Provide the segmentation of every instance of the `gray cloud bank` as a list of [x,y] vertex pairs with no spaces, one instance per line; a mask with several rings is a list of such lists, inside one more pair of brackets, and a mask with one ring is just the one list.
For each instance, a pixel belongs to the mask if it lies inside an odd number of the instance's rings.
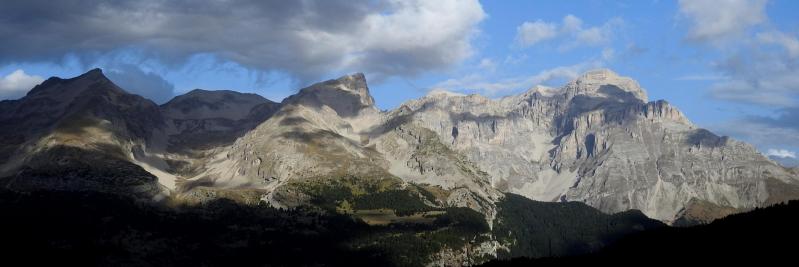
[[172,99],[175,95],[174,85],[166,80],[161,76],[155,73],[150,72],[146,72],[133,65],[124,64],[109,69],[105,71],[107,77],[120,87],[129,92],[143,96],[159,104],[163,104]]
[[71,0],[49,1],[39,0],[0,2],[0,39],[0,64],[15,62],[49,62],[61,60],[68,54],[88,62],[128,50],[138,51],[145,58],[158,60],[166,64],[182,64],[194,55],[209,54],[223,61],[230,61],[255,70],[286,73],[301,80],[311,80],[332,71],[363,71],[377,76],[412,75],[425,71],[444,69],[460,62],[472,54],[471,38],[477,33],[476,27],[486,16],[478,0],[405,1],[341,0],[297,1],[253,0],[192,1],[138,0],[101,1],[97,0]]

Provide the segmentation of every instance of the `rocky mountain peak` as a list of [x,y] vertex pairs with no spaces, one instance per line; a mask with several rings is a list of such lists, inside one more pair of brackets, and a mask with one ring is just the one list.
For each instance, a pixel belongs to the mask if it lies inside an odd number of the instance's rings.
[[97,68],[75,77],[67,79],[56,77],[49,78],[29,91],[26,96],[29,98],[49,98],[60,102],[65,103],[70,101],[79,95],[87,96],[92,95],[128,95],[128,93],[119,87],[104,75],[101,69]]
[[358,95],[361,103],[367,106],[374,106],[374,100],[369,91],[364,73],[355,73],[353,74],[347,75],[335,80],[337,84],[336,88],[342,90]]
[[[277,105],[256,95],[224,91],[195,90],[160,107],[138,96],[127,94],[96,70],[71,79],[51,78],[37,89],[49,93],[3,104],[0,121],[10,126],[0,130],[0,140],[15,140],[0,150],[0,159],[15,157],[19,148],[39,141],[27,136],[45,136],[53,127],[70,140],[86,140],[84,130],[95,131],[90,142],[108,144],[124,143],[115,150],[132,151],[130,146],[142,146],[128,159],[153,171],[161,183],[172,189],[188,190],[198,185],[220,188],[250,188],[264,191],[268,203],[301,203],[306,197],[294,195],[289,186],[294,179],[314,179],[320,177],[394,177],[403,182],[433,185],[451,191],[442,204],[472,208],[488,217],[495,216],[500,191],[518,194],[538,201],[580,201],[611,214],[637,208],[650,217],[667,222],[675,220],[694,198],[727,208],[750,209],[799,195],[799,185],[795,171],[789,171],[760,155],[750,146],[697,128],[675,107],[664,101],[646,102],[646,93],[635,81],[605,69],[589,71],[558,89],[538,86],[518,95],[493,99],[474,94],[465,96],[438,90],[418,100],[410,100],[396,110],[380,113],[376,108],[363,74],[358,73],[311,85]],[[170,166],[173,159],[183,160]]]
[[587,95],[596,96],[598,95],[610,98],[617,97],[632,97],[643,102],[648,102],[647,94],[643,88],[641,88],[638,82],[628,77],[621,76],[609,69],[595,69],[584,73],[566,86],[567,92],[570,96],[579,95]]
[[195,89],[183,95],[178,96],[168,102],[179,102],[196,101],[207,104],[225,102],[239,103],[246,102],[253,102],[262,103],[271,101],[255,93],[247,93],[229,90],[215,90]]
[[103,73],[102,69],[98,68],[93,68],[95,69],[90,70],[83,74],[77,77],[80,78],[86,78],[93,79],[102,78],[106,78],[104,74]]
[[198,89],[194,89],[183,95],[180,97],[187,97],[208,99],[208,100],[241,98],[246,97],[250,97],[262,99],[263,97],[259,95],[251,93],[245,93],[236,91],[228,90],[209,90],[197,88]]
[[223,118],[236,120],[241,119],[248,115],[253,107],[261,104],[273,102],[259,95],[250,93],[243,93],[227,90],[211,90],[195,89],[185,94],[178,96],[161,106],[161,108],[170,118],[189,119]]
[[323,106],[327,106],[334,110],[339,116],[346,117],[352,117],[358,115],[362,110],[367,109],[376,111],[375,102],[369,91],[364,74],[360,73],[355,73],[338,78],[315,84],[300,90],[299,93],[288,98],[283,101],[284,104],[296,104],[320,108]]
[[72,78],[64,79],[56,77],[52,77],[51,79],[72,81],[77,80],[105,81],[108,80],[110,81],[105,75],[101,68],[95,68],[93,69],[88,71],[80,75],[76,76]]
[[[66,145],[85,148],[94,147],[98,149],[112,147],[116,155],[125,155],[115,149],[135,142],[144,141],[151,136],[152,132],[162,126],[162,118],[155,103],[140,96],[128,93],[109,80],[100,69],[94,69],[79,76],[67,79],[52,77],[35,87],[24,97],[9,104],[0,116],[0,121],[5,125],[14,125],[11,131],[0,129],[0,139],[12,138],[16,140],[8,151],[33,147],[41,148],[59,145]],[[33,150],[20,150],[14,153],[27,153]],[[18,165],[9,165],[9,170],[14,170]]]

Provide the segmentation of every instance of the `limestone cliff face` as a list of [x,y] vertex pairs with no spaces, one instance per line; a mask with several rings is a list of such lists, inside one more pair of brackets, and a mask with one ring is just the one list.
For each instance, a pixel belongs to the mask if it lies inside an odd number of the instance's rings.
[[448,206],[466,206],[482,212],[490,217],[495,213],[493,204],[502,194],[490,185],[488,175],[440,140],[436,133],[427,128],[403,122],[403,110],[382,113],[376,109],[363,75],[355,74],[313,85],[284,100],[276,113],[263,123],[237,140],[229,146],[216,149],[203,172],[185,182],[181,190],[188,191],[196,186],[203,185],[221,188],[255,188],[266,192],[264,199],[275,205],[295,205],[305,198],[301,193],[287,191],[292,183],[308,180],[322,180],[330,178],[355,177],[362,179],[389,179],[421,185],[438,186],[449,193],[441,204]]
[[489,174],[493,186],[503,191],[517,193],[536,200],[549,201],[580,201],[610,213],[633,209],[640,209],[648,216],[665,221],[674,221],[691,201],[706,201],[715,205],[743,210],[772,203],[771,198],[786,199],[785,192],[776,188],[797,186],[797,177],[769,160],[749,145],[726,137],[720,137],[695,126],[677,109],[664,101],[647,102],[645,91],[632,79],[621,77],[608,70],[595,70],[587,73],[559,89],[536,87],[526,93],[497,100],[490,100],[477,95],[463,96],[439,93],[406,103],[402,108],[410,115],[407,120],[436,132],[441,140]]
[[[275,205],[298,205],[308,198],[288,186],[299,181],[345,177],[389,180],[400,187],[427,186],[439,193],[432,205],[470,207],[492,218],[497,213],[495,204],[507,191],[542,201],[580,201],[609,213],[638,209],[650,217],[665,221],[704,221],[726,214],[799,197],[799,180],[795,171],[783,168],[756,151],[752,146],[696,127],[677,108],[662,100],[648,102],[646,93],[635,81],[608,70],[593,70],[559,88],[535,87],[521,94],[497,99],[435,91],[422,98],[406,102],[395,110],[381,112],[376,108],[363,74],[354,74],[312,85],[277,104],[257,96],[227,91],[193,91],[159,107],[148,100],[122,91],[96,70],[72,79],[50,78],[21,100],[0,102],[0,121],[13,127],[0,129],[0,175],[18,183],[12,176],[26,167],[46,169],[54,157],[80,170],[92,167],[91,161],[113,155],[113,166],[127,169],[148,192],[160,191],[154,179],[174,193],[190,195],[211,190],[248,189]],[[47,178],[64,187],[79,187],[74,181],[40,175],[45,182],[26,180],[30,186],[45,186]],[[97,169],[98,179],[83,181],[91,184],[113,175],[106,169]],[[72,148],[87,149],[97,153],[83,158]],[[53,153],[37,153],[53,147]]]
[[646,92],[632,79],[620,76],[609,70],[594,70],[559,88],[536,87],[522,94],[498,99],[490,99],[477,95],[462,95],[436,91],[420,99],[407,102],[395,110],[381,113],[376,109],[363,76],[358,74],[314,85],[285,100],[280,110],[270,119],[229,147],[219,151],[219,161],[203,176],[226,186],[256,186],[269,191],[290,180],[335,174],[386,175],[417,184],[427,184],[463,192],[452,195],[454,205],[469,206],[491,214],[490,202],[501,197],[500,191],[516,193],[541,201],[581,201],[609,213],[639,208],[648,216],[667,222],[676,220],[691,203],[707,203],[721,207],[743,210],[798,196],[774,188],[797,187],[797,177],[766,158],[749,145],[724,137],[717,136],[692,124],[679,110],[663,100],[648,102]]
[[[361,145],[359,137],[352,125],[344,118],[357,118],[362,114],[378,114],[377,110],[373,107],[365,82],[352,81],[359,78],[364,79],[362,75],[356,77],[348,76],[338,80],[332,80],[312,86],[285,100],[273,116],[228,146],[217,149],[206,172],[194,179],[212,180],[215,185],[225,187],[248,186],[269,189],[273,189],[293,179],[325,176],[333,173],[346,174],[354,174],[379,171],[380,157],[377,153]],[[357,93],[364,90],[366,99]],[[365,88],[353,88],[360,86]]]
[[676,220],[691,203],[706,203],[721,207],[743,210],[794,197],[793,192],[774,188],[797,187],[797,177],[764,157],[749,145],[697,128],[676,108],[663,100],[648,102],[646,92],[632,79],[620,76],[609,70],[594,70],[559,88],[536,87],[522,94],[498,99],[490,99],[477,95],[461,95],[437,91],[387,112],[378,112],[361,73],[313,85],[286,99],[274,116],[229,146],[218,149],[202,174],[192,178],[189,182],[205,181],[221,187],[253,187],[268,191],[276,189],[293,180],[340,175],[395,177],[409,183],[434,185],[450,191],[450,205],[474,207],[490,216],[494,210],[490,203],[502,197],[500,192],[512,192],[543,201],[581,201],[609,213],[635,209],[642,210],[646,215],[667,222]]

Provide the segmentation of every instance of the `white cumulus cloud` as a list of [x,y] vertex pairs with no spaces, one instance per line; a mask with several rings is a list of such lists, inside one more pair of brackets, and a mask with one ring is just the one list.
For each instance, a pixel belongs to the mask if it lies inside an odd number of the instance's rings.
[[566,15],[560,23],[538,20],[534,22],[525,22],[518,26],[515,41],[516,45],[522,47],[529,47],[548,40],[559,39],[564,43],[559,46],[560,51],[568,50],[580,46],[593,46],[605,44],[609,42],[613,35],[623,23],[623,19],[617,18],[611,19],[599,26],[594,26],[586,27],[581,19],[573,15]]
[[533,22],[525,22],[518,26],[517,29],[516,41],[519,46],[526,47],[531,46],[537,43],[556,37],[558,33],[558,26],[554,23],[549,23],[540,20]]
[[25,73],[23,69],[18,69],[0,79],[0,100],[5,99],[14,99],[22,97],[32,88],[40,83],[44,80],[42,77]]
[[772,156],[782,158],[796,158],[796,154],[795,152],[784,149],[768,149],[766,153],[767,156]]

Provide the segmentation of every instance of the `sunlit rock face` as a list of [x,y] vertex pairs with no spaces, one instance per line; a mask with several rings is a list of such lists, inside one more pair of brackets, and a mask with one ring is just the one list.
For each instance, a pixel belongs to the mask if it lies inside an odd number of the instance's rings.
[[[417,185],[435,187],[443,201],[435,205],[468,207],[494,218],[497,203],[506,191],[542,201],[580,201],[609,213],[636,209],[655,219],[670,222],[689,216],[692,221],[708,221],[718,216],[799,197],[799,184],[795,170],[785,169],[757,152],[752,146],[696,127],[675,107],[662,100],[650,102],[644,89],[634,80],[603,69],[588,72],[559,88],[537,86],[521,94],[496,99],[437,90],[388,112],[377,110],[363,73],[318,83],[304,89],[277,104],[256,95],[225,91],[194,90],[161,106],[116,87],[98,69],[72,79],[51,78],[19,100],[0,102],[0,121],[12,127],[1,130],[2,175],[10,176],[27,167],[48,165],[42,152],[57,147],[55,155],[79,155],[61,146],[92,150],[91,158],[67,158],[63,162],[80,164],[112,154],[113,163],[140,178],[133,182],[141,192],[162,192],[195,196],[215,190],[251,190],[261,195],[261,199],[277,206],[301,205],[308,197],[289,186],[299,181],[345,177],[361,179],[387,179],[402,187]],[[38,182],[18,185],[39,186],[45,183]],[[96,173],[108,176],[104,168]]]
[[536,200],[549,201],[580,201],[610,213],[633,209],[641,210],[648,216],[669,222],[677,219],[690,204],[702,201],[723,207],[744,210],[796,197],[779,187],[797,188],[797,177],[766,158],[749,145],[696,127],[677,108],[662,100],[647,102],[647,94],[635,81],[608,70],[590,71],[559,89],[536,87],[522,94],[498,99],[489,99],[476,95],[463,96],[438,92],[406,103],[395,112],[405,121],[435,131],[442,142],[489,174],[492,186],[502,191],[517,193]]

